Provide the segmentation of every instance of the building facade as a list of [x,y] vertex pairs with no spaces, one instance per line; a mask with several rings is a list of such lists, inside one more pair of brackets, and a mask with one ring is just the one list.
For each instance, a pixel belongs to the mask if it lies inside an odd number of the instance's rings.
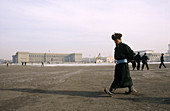
[[167,52],[167,55],[169,55],[169,56],[166,56],[165,59],[169,62],[170,62],[170,48],[170,44],[168,44],[168,48],[169,48]]
[[108,56],[110,57],[107,57],[107,62],[109,63],[113,63],[114,61],[113,57],[112,56]]
[[169,47],[168,54],[170,54],[170,44],[168,44],[168,49]]
[[51,53],[37,53],[21,52],[17,52],[15,56],[14,54],[12,57],[13,59],[13,63],[20,63],[24,62],[31,63],[40,63],[42,62],[52,64],[57,64],[69,62],[81,63],[82,61],[82,54],[80,53],[65,54]]

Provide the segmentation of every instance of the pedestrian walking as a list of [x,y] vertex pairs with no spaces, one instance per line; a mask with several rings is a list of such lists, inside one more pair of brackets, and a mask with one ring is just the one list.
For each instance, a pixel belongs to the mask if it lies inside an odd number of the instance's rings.
[[114,80],[110,87],[110,89],[105,88],[104,90],[108,95],[109,93],[109,95],[114,93],[114,91],[118,88],[124,88],[128,87],[129,91],[125,93],[128,94],[129,94],[133,92],[137,92],[136,91],[132,86],[133,86],[132,77],[131,79],[128,63],[129,61],[130,63],[133,58],[134,51],[133,53],[132,49],[126,44],[124,42],[123,44],[121,39],[122,35],[121,33],[116,33],[112,35],[112,39],[113,39],[116,45],[115,50],[114,56],[116,61],[117,61],[116,64],[115,69]]
[[142,69],[143,71],[145,64],[147,69],[148,70],[149,70],[148,61],[149,59],[147,55],[146,54],[145,52],[144,55],[142,57]]
[[6,62],[7,68],[8,66],[8,62]]
[[162,52],[160,59],[161,62],[159,66],[160,69],[163,64],[164,68],[166,68],[166,67],[164,63],[164,54]]
[[138,53],[135,57],[135,59],[137,63],[137,70],[140,70],[140,64],[142,57],[141,59],[140,52],[138,52]]
[[41,67],[44,67],[44,62],[42,60],[42,64]]
[[[135,70],[136,66],[136,62],[135,58],[133,58],[132,63],[131,61],[133,70]],[[134,52],[134,57],[135,57],[136,54]]]

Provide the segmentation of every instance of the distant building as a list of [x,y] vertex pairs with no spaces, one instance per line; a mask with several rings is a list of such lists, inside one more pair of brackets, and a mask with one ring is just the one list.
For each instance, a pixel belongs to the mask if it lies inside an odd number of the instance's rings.
[[168,51],[169,56],[170,54],[170,44],[168,44],[168,49],[169,47]]
[[113,63],[114,61],[113,57],[111,56],[107,57],[107,60],[105,60],[109,63]]
[[97,57],[91,58],[83,58],[83,63],[113,63],[114,61],[113,57],[112,56],[106,57],[102,57],[100,52]]
[[85,63],[95,63],[96,62],[96,58],[94,57],[95,58],[91,58],[85,57],[87,58],[82,58],[82,62]]
[[96,59],[96,63],[103,63],[104,61],[103,62],[100,52]]
[[167,52],[168,56],[165,57],[166,61],[170,62],[170,44],[168,44],[168,48],[169,48]]
[[135,51],[136,55],[138,52],[140,52],[140,55],[144,55],[144,53],[154,53],[154,51],[152,50],[140,50],[140,51]]
[[[91,58],[84,58],[82,59],[83,63],[97,63],[95,62],[100,63],[113,63],[114,61],[113,57],[111,56],[107,57],[101,57],[100,61],[98,61],[100,60],[95,58],[97,57]],[[95,60],[99,60],[97,61]]]
[[11,60],[0,59],[0,64],[6,64],[7,61],[10,65],[12,62]]
[[4,59],[0,59],[0,64],[3,64],[5,60]]
[[21,52],[17,52],[15,56],[14,54],[12,57],[13,59],[13,63],[20,63],[24,62],[31,63],[41,63],[41,62],[53,64],[51,63],[57,63],[57,64],[61,63],[70,62],[74,62],[78,63],[82,62],[82,54],[80,53],[65,54],[51,53],[37,53]]

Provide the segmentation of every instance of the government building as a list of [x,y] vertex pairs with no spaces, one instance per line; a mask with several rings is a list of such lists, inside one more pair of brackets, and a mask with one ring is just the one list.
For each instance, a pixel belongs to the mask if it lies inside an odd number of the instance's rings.
[[81,63],[82,61],[82,54],[80,53],[63,54],[55,53],[38,53],[22,52],[17,52],[15,56],[14,54],[12,57],[13,61],[13,63],[19,63],[19,64],[23,62],[30,63],[43,63],[41,62],[52,64],[71,63],[69,62],[76,63]]

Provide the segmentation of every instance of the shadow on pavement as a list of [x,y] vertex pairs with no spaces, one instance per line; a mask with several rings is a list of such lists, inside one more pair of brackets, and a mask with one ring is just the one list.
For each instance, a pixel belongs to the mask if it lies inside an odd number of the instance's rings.
[[101,96],[106,93],[102,92],[98,92],[88,91],[75,91],[61,90],[46,90],[38,89],[24,88],[13,88],[11,89],[0,89],[1,90],[15,91],[24,92],[31,93],[35,93],[50,94],[65,95],[76,96],[91,97],[107,97],[105,96]]
[[135,102],[139,102],[152,103],[165,104],[170,104],[170,97],[141,97],[143,98],[139,97],[141,98],[116,98],[118,99],[131,101]]
[[[49,94],[64,95],[76,96],[89,97],[95,98],[102,97],[110,97],[103,92],[86,91],[77,91],[61,90],[44,90],[40,89],[24,88],[13,88],[11,89],[0,89],[0,90],[15,91],[30,93],[34,93]],[[142,102],[151,103],[166,104],[170,104],[170,97],[140,97],[142,96],[136,97],[137,96],[130,97],[128,96],[123,98],[114,97],[116,98],[112,97],[115,99],[126,100],[136,102]],[[122,93],[121,93],[117,93],[114,95],[126,95]]]

